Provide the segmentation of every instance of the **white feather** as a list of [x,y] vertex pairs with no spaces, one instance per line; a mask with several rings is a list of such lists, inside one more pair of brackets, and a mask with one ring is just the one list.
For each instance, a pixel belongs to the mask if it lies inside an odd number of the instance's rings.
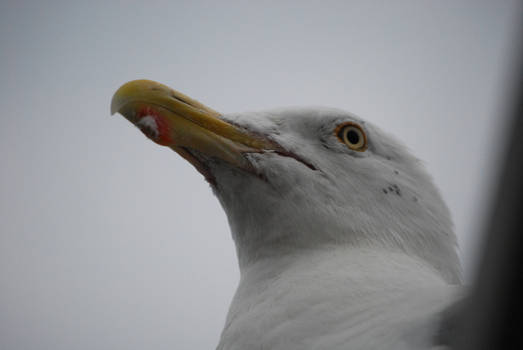
[[[217,161],[210,161],[209,166],[217,181],[214,190],[227,214],[237,250],[241,274],[240,284],[231,306],[218,349],[428,349],[433,347],[441,310],[454,300],[461,272],[449,211],[419,160],[415,158],[397,141],[371,124],[345,111],[313,108],[229,115],[224,118],[251,131],[266,135],[307,163],[276,153],[249,154],[249,159],[260,176],[254,176]],[[334,136],[335,126],[348,121],[359,124],[366,133],[369,145],[365,152],[352,151]]]

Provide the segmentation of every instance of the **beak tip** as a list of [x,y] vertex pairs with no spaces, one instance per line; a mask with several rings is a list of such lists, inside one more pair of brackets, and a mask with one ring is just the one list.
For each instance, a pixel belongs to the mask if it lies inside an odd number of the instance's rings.
[[[119,112],[126,103],[129,102],[129,97],[136,93],[138,91],[142,91],[153,90],[162,85],[151,80],[141,79],[134,80],[129,81],[118,88],[118,89],[114,94],[111,101],[110,110],[110,114],[113,115]],[[169,88],[163,87],[167,89]]]
[[121,107],[121,103],[122,101],[120,91],[122,89],[118,89],[114,94],[111,100],[110,107],[110,115],[113,115],[117,113]]
[[110,110],[110,114],[111,116],[117,113],[118,111],[117,107],[115,105],[114,96],[111,102]]

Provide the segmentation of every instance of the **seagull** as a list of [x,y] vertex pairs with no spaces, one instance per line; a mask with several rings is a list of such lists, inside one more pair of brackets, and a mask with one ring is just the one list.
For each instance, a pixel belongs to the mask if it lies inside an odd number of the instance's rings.
[[226,213],[236,248],[240,273],[240,282],[230,307],[217,349],[222,350],[258,349],[445,349],[448,344],[445,337],[452,325],[452,311],[462,296],[461,271],[456,238],[448,209],[422,162],[411,154],[398,140],[369,122],[343,110],[328,108],[288,108],[261,112],[222,114],[181,93],[159,83],[147,80],[135,80],[122,85],[112,97],[111,114],[120,113],[154,142],[172,149],[188,161],[204,176]]

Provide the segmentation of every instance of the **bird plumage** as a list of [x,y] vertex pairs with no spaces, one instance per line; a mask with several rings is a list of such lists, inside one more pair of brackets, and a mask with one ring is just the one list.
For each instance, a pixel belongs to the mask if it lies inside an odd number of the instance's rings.
[[[155,142],[170,147],[194,165],[206,178],[226,213],[236,247],[241,274],[239,286],[232,302],[218,348],[222,350],[257,349],[434,349],[444,344],[444,334],[451,324],[445,318],[452,314],[452,304],[460,295],[461,271],[450,214],[436,187],[420,161],[394,138],[361,118],[341,110],[324,108],[294,108],[262,112],[223,115],[180,93],[152,81],[138,80],[123,85],[113,96],[111,112],[120,112]],[[348,125],[354,133],[348,137]]]
[[[218,183],[214,190],[226,212],[237,247],[241,271],[241,281],[231,307],[219,349],[265,348],[270,349],[423,349],[435,346],[433,338],[438,326],[440,312],[455,298],[456,288],[451,285],[460,283],[460,266],[456,251],[456,239],[448,210],[420,161],[414,157],[397,141],[371,124],[339,109],[289,109],[260,113],[227,115],[223,118],[240,127],[268,136],[313,166],[315,171],[291,157],[282,157],[275,153],[249,154],[249,159],[264,180],[242,173],[222,162],[208,161]],[[347,121],[359,123],[368,135],[369,147],[363,154],[347,149],[332,133],[336,125]]]

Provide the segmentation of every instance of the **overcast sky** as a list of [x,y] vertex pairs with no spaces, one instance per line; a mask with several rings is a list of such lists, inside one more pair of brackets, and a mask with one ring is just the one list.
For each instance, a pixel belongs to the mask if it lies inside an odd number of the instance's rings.
[[503,112],[518,10],[517,1],[411,1],[224,2],[128,1],[1,1],[0,6],[0,105],[2,109],[0,149],[0,348],[12,350],[53,349],[214,349],[239,277],[235,254],[225,215],[201,175],[173,152],[149,141],[121,116],[109,116],[110,99],[117,88],[129,79],[146,78],[160,81],[224,113],[297,105],[325,105],[351,111],[399,137],[425,162],[453,213],[467,279],[472,275],[475,252],[492,180],[498,170],[506,125]]

